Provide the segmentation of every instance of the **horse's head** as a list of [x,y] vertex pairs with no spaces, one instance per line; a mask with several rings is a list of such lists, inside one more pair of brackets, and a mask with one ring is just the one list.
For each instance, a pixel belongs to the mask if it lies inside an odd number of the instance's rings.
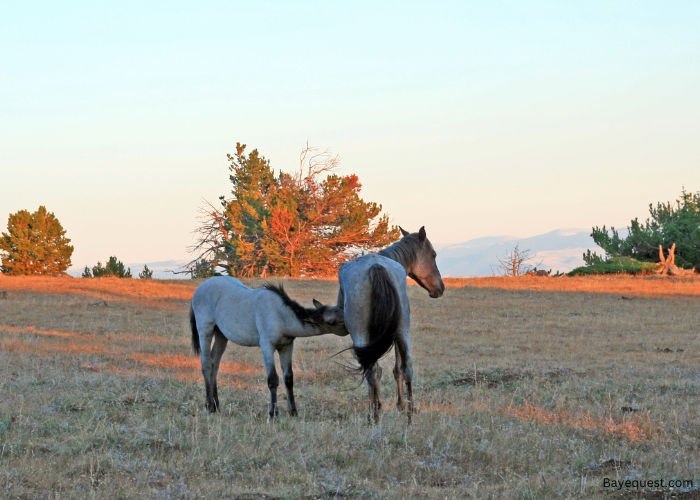
[[415,255],[415,261],[407,270],[408,276],[414,280],[422,287],[428,291],[431,298],[438,298],[443,295],[445,287],[436,263],[436,253],[431,243],[427,238],[425,228],[421,227],[418,233],[409,233],[402,228],[400,229],[405,239],[411,239],[413,245],[416,250]]
[[315,313],[313,315],[315,324],[322,328],[327,333],[333,333],[337,335],[344,336],[348,334],[344,321],[344,311],[341,307],[325,305],[313,298],[313,303],[316,309]]

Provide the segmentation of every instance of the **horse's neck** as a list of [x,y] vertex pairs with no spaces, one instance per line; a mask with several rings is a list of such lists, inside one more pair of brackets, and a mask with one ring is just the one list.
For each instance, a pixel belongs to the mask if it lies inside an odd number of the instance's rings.
[[411,248],[400,240],[401,241],[395,243],[388,247],[378,252],[378,254],[391,259],[402,265],[406,271],[407,276],[408,275],[415,261],[415,256],[411,250]]

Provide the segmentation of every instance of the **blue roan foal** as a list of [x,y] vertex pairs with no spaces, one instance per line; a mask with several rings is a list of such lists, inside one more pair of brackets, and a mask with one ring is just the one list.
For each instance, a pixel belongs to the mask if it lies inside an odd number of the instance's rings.
[[325,306],[314,299],[314,308],[305,308],[287,296],[282,287],[268,284],[259,289],[250,289],[233,277],[213,277],[201,284],[193,295],[190,316],[193,349],[196,354],[201,354],[202,369],[206,392],[206,409],[210,412],[216,412],[219,408],[217,388],[217,375],[221,359],[229,340],[241,346],[257,346],[261,347],[271,397],[269,413],[271,419],[277,414],[277,390],[279,379],[275,368],[274,351],[278,350],[288,401],[288,409],[291,415],[297,414],[293,391],[292,357],[294,339],[330,333],[343,336],[348,333],[344,325],[343,310],[335,306]]

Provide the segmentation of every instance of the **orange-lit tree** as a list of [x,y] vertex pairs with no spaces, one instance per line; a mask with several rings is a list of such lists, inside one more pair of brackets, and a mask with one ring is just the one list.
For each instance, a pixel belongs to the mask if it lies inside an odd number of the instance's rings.
[[70,244],[70,239],[65,237],[65,231],[53,213],[47,211],[43,205],[35,212],[31,213],[26,210],[21,210],[14,214],[10,214],[8,221],[8,231],[0,236],[0,249],[3,253],[2,258],[2,272],[9,275],[50,274],[60,274],[65,272],[71,264],[71,258],[74,248]]
[[191,263],[191,271],[201,274],[203,261],[209,263],[211,269],[222,267],[230,275],[244,277],[273,275],[286,276],[324,276],[334,274],[340,265],[359,253],[371,251],[395,241],[399,236],[398,228],[389,226],[388,215],[380,215],[381,205],[360,199],[361,185],[356,175],[341,176],[334,173],[338,168],[339,160],[328,152],[307,146],[301,153],[299,171],[292,173],[280,172],[276,177],[269,162],[255,150],[245,156],[245,146],[238,143],[235,156],[229,156],[233,198],[221,197],[221,210],[208,203],[202,210],[202,223],[197,230],[198,242],[193,249],[198,255]]

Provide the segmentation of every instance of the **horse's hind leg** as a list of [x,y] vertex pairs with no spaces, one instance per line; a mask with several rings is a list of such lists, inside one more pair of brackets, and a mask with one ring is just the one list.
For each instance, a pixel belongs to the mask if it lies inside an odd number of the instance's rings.
[[270,344],[261,344],[261,347],[265,366],[267,373],[267,377],[268,387],[270,391],[270,396],[269,421],[273,420],[278,414],[277,401],[277,390],[279,383],[279,378],[275,369],[274,354],[275,348]]
[[218,390],[217,377],[221,360],[227,345],[228,340],[221,332],[218,327],[214,327],[214,343],[211,352],[212,365],[211,366],[210,382],[212,389],[212,397],[215,405],[214,407],[214,411],[220,410],[220,405],[218,395]]
[[368,419],[369,423],[378,423],[381,406],[380,391],[379,392],[382,370],[379,363],[375,363],[367,373],[366,379],[369,387],[369,396],[370,402]]
[[415,411],[413,396],[412,385],[412,374],[413,376],[412,361],[410,355],[407,354],[406,358],[407,359],[403,360],[402,367],[403,376],[406,384],[407,408],[407,414],[408,424],[411,424],[412,416]]
[[397,386],[397,402],[396,406],[399,411],[403,411],[405,409],[404,398],[404,379],[402,365],[402,361],[399,350],[398,345],[395,345],[395,365],[393,371]]
[[291,416],[295,416],[298,414],[295,402],[293,388],[293,371],[292,367],[293,355],[293,342],[279,349],[279,355],[287,397],[288,403],[288,410]]

